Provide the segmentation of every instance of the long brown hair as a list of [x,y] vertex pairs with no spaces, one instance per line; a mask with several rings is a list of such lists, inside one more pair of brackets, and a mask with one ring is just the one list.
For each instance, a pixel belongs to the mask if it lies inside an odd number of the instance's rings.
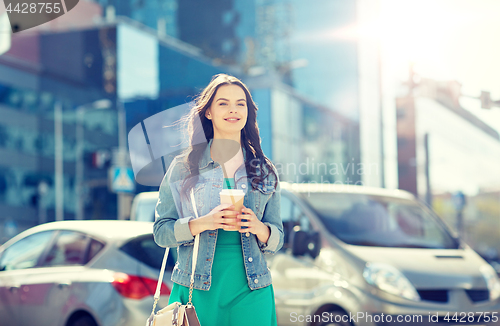
[[[205,113],[210,107],[217,91],[222,85],[238,85],[245,93],[248,112],[247,122],[241,132],[241,143],[244,147],[246,152],[245,165],[248,179],[251,180],[251,185],[253,189],[257,189],[258,185],[262,182],[272,173],[277,181],[278,180],[273,164],[264,154],[261,148],[259,131],[256,118],[258,109],[252,98],[250,93],[245,84],[235,77],[224,74],[219,74],[214,76],[209,84],[199,95],[196,99],[194,107],[190,111],[187,118],[187,129],[190,147],[187,150],[186,161],[190,174],[186,177],[181,192],[185,195],[195,185],[198,180],[199,170],[199,163],[204,152],[209,143],[199,141],[205,137],[208,142],[214,137],[214,131],[212,121],[205,117]],[[201,128],[199,123],[195,123],[197,119],[201,119]]]

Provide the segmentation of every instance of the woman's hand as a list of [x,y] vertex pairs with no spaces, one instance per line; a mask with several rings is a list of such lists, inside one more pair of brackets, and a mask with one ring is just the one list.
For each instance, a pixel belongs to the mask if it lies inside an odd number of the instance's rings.
[[[249,232],[256,235],[261,242],[266,243],[269,238],[270,234],[270,230],[268,226],[263,223],[258,219],[253,211],[249,208],[243,207],[241,215],[237,215],[238,220],[238,225],[241,227],[245,226],[248,228],[240,228],[238,232],[243,233]],[[241,220],[247,220],[245,222]]]
[[[197,219],[192,219],[189,223],[190,230],[193,236],[194,236],[207,230],[214,230],[220,228],[225,228],[226,224],[224,223],[236,223],[238,218],[234,217],[240,212],[234,210],[234,205],[225,204],[221,204],[213,209],[210,213]],[[232,216],[230,217],[223,217],[225,216]]]

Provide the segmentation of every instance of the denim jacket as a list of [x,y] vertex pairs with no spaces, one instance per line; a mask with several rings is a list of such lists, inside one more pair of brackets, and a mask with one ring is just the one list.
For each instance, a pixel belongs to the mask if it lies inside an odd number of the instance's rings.
[[[186,286],[190,286],[190,281],[194,238],[190,230],[188,222],[195,216],[191,200],[179,195],[183,181],[189,173],[185,161],[185,154],[176,157],[172,162],[159,188],[159,198],[155,211],[154,236],[156,243],[163,247],[177,247],[178,258],[173,270],[171,280],[176,283]],[[248,284],[251,290],[262,288],[270,285],[272,281],[270,272],[263,254],[274,254],[283,246],[283,227],[280,215],[280,188],[279,181],[271,174],[253,190],[246,174],[245,164],[242,164],[235,173],[235,188],[245,191],[244,206],[253,210],[259,220],[270,228],[270,235],[267,243],[262,243],[252,232],[241,233],[242,251]],[[200,160],[199,169],[199,178],[194,188],[194,196],[199,217],[206,215],[214,208],[220,204],[219,194],[223,187],[223,171],[220,165],[211,159],[210,151],[211,139]],[[199,250],[195,271],[194,288],[209,291],[211,283],[211,273],[216,244],[218,229],[201,232]],[[244,147],[242,148],[244,157],[246,156]]]

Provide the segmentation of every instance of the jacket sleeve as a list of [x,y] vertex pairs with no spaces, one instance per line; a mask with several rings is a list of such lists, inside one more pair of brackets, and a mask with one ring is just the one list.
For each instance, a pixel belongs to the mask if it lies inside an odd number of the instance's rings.
[[157,244],[162,247],[173,247],[194,242],[194,238],[190,230],[188,221],[193,217],[191,216],[186,217],[182,216],[182,208],[179,190],[180,181],[173,179],[173,176],[178,175],[181,163],[175,158],[171,164],[161,183],[159,190],[159,198],[155,210],[155,222],[153,228],[154,239]]
[[262,221],[265,225],[269,227],[270,231],[270,235],[266,243],[264,243],[257,238],[260,250],[265,254],[274,254],[282,248],[284,240],[284,235],[283,226],[281,218],[281,211],[280,207],[281,201],[281,190],[277,171],[275,169],[277,186],[275,191],[270,198],[267,203],[263,214]]

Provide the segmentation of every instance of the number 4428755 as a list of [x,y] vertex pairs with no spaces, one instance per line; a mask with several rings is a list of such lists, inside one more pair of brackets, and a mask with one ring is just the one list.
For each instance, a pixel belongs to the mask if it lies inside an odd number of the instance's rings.
[[470,313],[462,312],[456,312],[453,314],[447,313],[443,319],[447,322],[453,322],[457,323],[468,322],[496,322],[500,319],[497,315],[498,312],[475,312],[477,313],[469,312]]
[[10,3],[5,10],[9,13],[15,12],[20,13],[29,13],[33,14],[38,13],[54,13],[56,14],[61,12],[60,3],[17,3],[13,9],[12,7],[12,3]]

